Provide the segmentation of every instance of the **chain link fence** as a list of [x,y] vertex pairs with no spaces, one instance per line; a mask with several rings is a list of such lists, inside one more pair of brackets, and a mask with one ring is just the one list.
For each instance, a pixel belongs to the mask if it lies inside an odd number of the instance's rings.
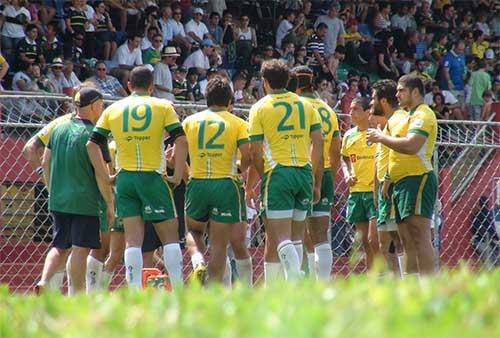
[[[439,178],[439,198],[435,211],[433,234],[435,248],[438,253],[437,265],[441,267],[454,267],[461,261],[467,261],[471,266],[492,268],[500,264],[499,240],[500,223],[500,122],[439,121],[438,145],[434,158],[434,165]],[[40,277],[44,260],[52,239],[52,221],[47,209],[47,192],[41,179],[23,157],[22,150],[26,141],[52,119],[72,110],[71,98],[60,96],[30,95],[10,92],[0,95],[0,283],[7,283],[13,292],[29,292]],[[331,243],[334,255],[333,273],[345,276],[365,270],[364,254],[356,254],[361,251],[361,244],[356,238],[354,228],[345,220],[348,189],[340,169],[335,182],[335,197],[331,221]],[[264,230],[262,220],[255,215],[248,223],[248,240],[254,266],[254,279],[257,283],[263,279],[263,264]],[[188,115],[206,108],[203,104],[184,102],[175,102],[176,109],[181,119]],[[113,280],[112,287],[123,285],[124,271],[121,265]],[[340,131],[345,132],[350,126],[349,116],[339,115]],[[236,105],[235,113],[243,117],[247,116],[249,106]],[[189,276],[191,269],[190,259],[185,253],[185,277]],[[114,100],[105,100],[108,104]]]

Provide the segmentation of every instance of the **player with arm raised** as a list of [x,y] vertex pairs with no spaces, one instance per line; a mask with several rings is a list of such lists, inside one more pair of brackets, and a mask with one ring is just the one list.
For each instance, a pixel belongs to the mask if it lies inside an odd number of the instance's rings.
[[320,196],[323,168],[323,143],[320,118],[310,103],[285,89],[289,79],[289,70],[285,63],[279,60],[264,61],[261,70],[266,96],[251,107],[249,118],[252,161],[258,173],[262,176],[261,195],[266,221],[266,247],[264,268],[266,283],[274,281],[282,268],[288,281],[301,277],[299,255],[291,240],[292,228],[304,228],[304,222],[313,202],[317,202]]
[[[389,164],[389,148],[380,143],[377,148],[375,168],[375,181],[374,200],[377,206],[377,227],[379,238],[379,247],[390,269],[394,272],[402,271],[403,265],[398,255],[397,259],[390,252],[391,241],[395,247],[397,254],[402,253],[402,245],[397,230],[397,225],[394,219],[394,212],[391,212],[392,208],[392,191],[385,179]],[[396,130],[398,125],[407,123],[408,113],[403,109],[398,108],[398,102],[396,96],[396,88],[397,84],[392,80],[385,79],[377,81],[373,86],[371,106],[371,112],[374,125],[378,125],[382,127],[385,134],[390,135],[392,130]],[[386,190],[383,195],[383,187]]]
[[147,67],[140,66],[133,69],[128,86],[132,94],[108,107],[99,120],[87,146],[89,155],[96,167],[96,176],[106,176],[102,159],[97,149],[99,145],[107,142],[108,134],[112,134],[117,146],[117,165],[119,169],[116,179],[116,196],[117,216],[123,220],[126,245],[124,256],[126,271],[126,278],[130,289],[140,288],[143,263],[141,249],[144,236],[144,220],[154,221],[155,230],[163,244],[164,262],[169,274],[173,288],[182,286],[182,255],[179,243],[177,216],[170,187],[163,181],[162,174],[165,170],[164,146],[163,141],[165,131],[175,139],[176,151],[175,170],[173,176],[166,176],[167,180],[175,185],[181,181],[187,154],[187,142],[183,129],[173,108],[169,101],[150,97],[154,87],[152,74]]
[[407,258],[416,257],[417,266],[413,267],[406,265],[406,274],[428,274],[434,272],[434,251],[432,244],[430,227],[437,193],[437,179],[432,167],[432,158],[437,136],[437,121],[434,113],[430,107],[423,102],[424,86],[421,78],[405,75],[399,79],[397,87],[397,96],[400,106],[409,111],[409,117],[406,124],[401,124],[390,134],[395,136],[386,135],[379,129],[370,129],[367,133],[367,139],[373,142],[379,142],[390,148],[388,173],[386,180],[393,183],[393,199],[395,210],[395,218]]
[[307,230],[314,246],[314,263],[309,267],[316,275],[317,279],[327,280],[331,278],[331,271],[333,260],[332,249],[327,237],[327,233],[330,223],[330,216],[334,192],[334,179],[340,165],[340,150],[341,146],[340,133],[336,114],[330,106],[320,98],[315,96],[313,92],[313,71],[306,66],[299,66],[292,70],[296,80],[296,88],[295,92],[310,103],[318,113],[321,119],[324,144],[324,155],[323,176],[321,188],[321,195],[319,200],[312,208],[312,212],[308,218]]
[[229,83],[221,77],[216,77],[207,84],[207,101],[208,109],[190,116],[183,121],[183,127],[188,139],[191,171],[190,178],[186,191],[185,211],[188,230],[199,247],[204,247],[203,238],[207,222],[209,221],[210,260],[208,264],[208,282],[222,282],[223,275],[226,268],[227,247],[229,242],[232,228],[247,217],[244,207],[244,196],[239,185],[235,179],[237,172],[237,151],[241,151],[241,161],[240,170],[246,171],[250,163],[248,132],[248,126],[246,122],[228,111],[233,94]]
[[378,244],[375,245],[377,233],[376,230],[376,219],[377,215],[373,197],[374,183],[374,172],[376,145],[366,141],[366,134],[369,124],[369,99],[359,97],[354,99],[351,104],[350,109],[351,120],[355,127],[347,131],[343,137],[341,154],[346,167],[346,172],[344,174],[345,180],[349,187],[349,197],[347,203],[347,219],[362,235],[362,243],[366,256],[366,263],[369,270],[372,266],[375,254],[378,250]]

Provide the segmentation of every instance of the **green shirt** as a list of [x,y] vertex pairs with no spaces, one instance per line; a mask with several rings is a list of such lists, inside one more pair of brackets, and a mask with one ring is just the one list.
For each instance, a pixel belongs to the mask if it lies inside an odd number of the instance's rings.
[[142,56],[144,65],[145,64],[149,64],[154,65],[160,61],[161,59],[161,52],[151,47],[150,48],[144,51]]
[[50,168],[50,186],[49,209],[51,211],[62,212],[72,214],[92,216],[99,216],[99,210],[98,202],[101,197],[95,177],[93,167],[91,163],[87,152],[86,145],[94,126],[90,121],[77,118],[73,118],[60,124],[53,129],[48,145],[48,147],[51,151]]
[[491,77],[487,72],[480,70],[473,72],[471,76],[470,82],[471,88],[471,97],[470,101],[471,105],[483,105],[484,102],[482,96],[485,91],[491,89]]

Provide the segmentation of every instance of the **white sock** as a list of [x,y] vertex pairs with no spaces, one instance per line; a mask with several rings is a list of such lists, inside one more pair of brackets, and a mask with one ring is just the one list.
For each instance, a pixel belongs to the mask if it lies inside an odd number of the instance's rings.
[[297,252],[291,240],[285,240],[278,244],[277,250],[279,257],[285,273],[285,280],[292,280],[297,279],[301,276],[300,269],[300,261]]
[[182,269],[183,263],[182,258],[182,254],[179,243],[171,243],[163,245],[163,253],[164,263],[170,277],[170,282],[173,289],[177,288],[182,287],[183,283]]
[[420,279],[420,274],[418,273],[404,273],[402,277],[402,279],[406,279],[415,278]]
[[239,260],[235,258],[236,267],[238,274],[240,282],[244,285],[250,287],[252,287],[253,281],[253,277],[252,258],[250,257],[248,258]]
[[304,254],[303,249],[303,244],[301,240],[297,240],[292,242],[294,246],[298,256],[299,260],[299,268],[302,269],[303,255]]
[[264,270],[265,282],[266,286],[269,286],[280,278],[282,267],[281,263],[269,262],[264,262]]
[[70,269],[71,253],[66,262],[67,281],[68,286],[67,289],[68,296],[74,296],[75,294],[75,292],[74,288],[72,284],[70,273]]
[[143,261],[142,252],[140,247],[127,247],[124,252],[124,258],[126,278],[129,290],[140,289],[142,288],[142,277]]
[[203,255],[198,251],[191,256],[191,261],[193,268],[194,269],[198,267],[200,265],[205,264],[205,261]]
[[101,283],[102,287],[104,290],[108,290],[109,287],[111,283],[113,277],[113,273],[103,270],[102,273]]
[[329,243],[323,243],[318,245],[314,247],[315,257],[315,262],[317,274],[317,280],[330,280],[333,260],[333,256],[331,247]]
[[100,290],[102,281],[102,272],[104,264],[89,254],[87,257],[86,280],[85,279],[86,285],[86,292],[89,293],[93,291]]
[[54,273],[53,277],[49,280],[47,286],[49,289],[56,290],[60,290],[63,285],[65,270],[61,270]]
[[231,289],[232,287],[232,270],[231,263],[229,257],[226,257],[226,263],[225,270],[223,275],[223,279],[222,281],[225,288]]
[[315,260],[315,256],[314,252],[310,253],[308,251],[307,256],[307,257],[309,276],[311,277],[316,276]]
[[404,273],[404,254],[402,255],[397,255],[397,258],[400,272],[400,276],[403,277]]

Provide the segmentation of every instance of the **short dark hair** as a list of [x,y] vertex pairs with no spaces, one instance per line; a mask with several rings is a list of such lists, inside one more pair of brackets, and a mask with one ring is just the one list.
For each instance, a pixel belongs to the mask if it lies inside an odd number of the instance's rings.
[[328,25],[326,23],[322,22],[320,23],[316,26],[316,30],[324,29],[324,28],[328,29]]
[[263,62],[261,69],[261,73],[263,77],[269,84],[272,89],[283,89],[287,86],[290,74],[288,66],[281,60],[277,59],[272,59]]
[[220,19],[220,15],[219,13],[214,11],[213,13],[212,11],[209,17],[211,19],[216,16],[218,16]]
[[433,95],[433,102],[434,102],[436,97],[440,97],[442,101],[443,104],[445,104],[445,98],[443,94],[441,93],[437,93]]
[[477,67],[478,69],[485,68],[487,67],[487,63],[486,60],[482,59],[478,59],[480,60],[477,60]]
[[368,98],[364,97],[357,97],[353,99],[352,102],[353,103],[362,107],[362,109],[366,111],[367,110],[370,108],[370,101]]
[[228,106],[231,102],[233,95],[230,85],[228,81],[222,77],[218,75],[209,81],[206,88],[206,94],[207,106]]
[[411,75],[404,75],[399,79],[398,84],[404,87],[404,88],[408,88],[411,92],[415,89],[417,89],[420,95],[424,96],[425,92],[424,84],[420,77]]
[[47,28],[49,27],[53,27],[51,28],[57,33],[59,31],[59,27],[57,22],[56,21],[52,21],[47,24]]
[[341,45],[338,45],[335,50],[335,52],[342,54],[346,54],[346,50],[345,46]]
[[35,29],[39,30],[38,29],[37,25],[33,24],[28,24],[27,26],[26,24],[25,32],[28,32],[34,29]]
[[473,31],[473,38],[474,40],[482,36],[483,35],[483,31],[479,29],[477,29]]
[[150,88],[153,82],[153,76],[152,72],[146,67],[144,66],[137,66],[131,71],[130,76],[130,81],[134,89],[142,89],[144,90]]
[[359,84],[359,80],[355,79],[349,79],[348,82],[348,86],[351,87],[351,85],[355,82]]
[[392,107],[398,106],[398,101],[396,95],[397,89],[397,85],[395,81],[388,79],[383,79],[374,83],[372,88],[375,94],[379,100],[385,98]]
[[159,31],[157,27],[155,26],[150,26],[147,31],[148,33],[152,31],[156,31],[157,32]]
[[128,34],[127,39],[128,41],[132,41],[137,37],[142,39],[143,37],[143,35],[141,33],[137,32],[132,32]]
[[296,84],[297,88],[300,88],[306,90],[312,90],[313,82],[313,77],[314,73],[313,72],[309,67],[305,66],[298,66],[292,69],[292,74],[294,74],[296,78],[297,83]]

